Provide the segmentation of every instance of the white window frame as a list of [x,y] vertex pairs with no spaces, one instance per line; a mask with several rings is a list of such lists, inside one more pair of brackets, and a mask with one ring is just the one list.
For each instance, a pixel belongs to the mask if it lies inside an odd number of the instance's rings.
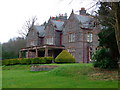
[[35,46],[35,41],[31,41],[30,44],[31,46]]
[[93,42],[93,33],[89,32],[87,35],[87,42]]
[[70,33],[68,37],[70,38],[68,38],[69,40],[67,41],[71,42],[75,42],[75,33]]
[[53,40],[54,42],[53,37],[48,38],[46,40],[46,44],[53,45],[54,44]]

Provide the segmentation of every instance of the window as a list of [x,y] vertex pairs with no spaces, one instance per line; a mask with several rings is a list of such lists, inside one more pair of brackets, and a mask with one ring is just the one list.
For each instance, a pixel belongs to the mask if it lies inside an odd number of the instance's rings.
[[34,32],[32,33],[33,35],[34,37]]
[[69,36],[69,42],[75,42],[75,33],[70,33]]
[[35,46],[35,41],[31,41],[30,45],[33,46]]
[[51,38],[47,38],[46,43],[46,44],[53,45],[53,37]]
[[74,52],[75,52],[75,48],[68,48],[67,51],[71,53]]
[[92,33],[88,33],[87,38],[87,42],[92,42],[93,34]]

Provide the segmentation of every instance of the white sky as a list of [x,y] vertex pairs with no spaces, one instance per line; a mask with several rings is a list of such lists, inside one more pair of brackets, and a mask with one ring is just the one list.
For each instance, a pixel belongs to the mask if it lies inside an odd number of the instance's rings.
[[[48,20],[50,16],[55,16],[61,14],[67,13],[68,17],[69,16],[73,8],[74,12],[79,10],[82,8],[80,7],[85,7],[87,9],[96,3],[92,0],[74,0],[72,1],[74,2],[70,3],[72,0],[0,0],[0,42],[6,42],[11,38],[19,36],[18,31],[19,30],[21,29],[25,22],[26,21],[34,16],[36,16],[38,19],[37,23],[41,24]],[[89,10],[86,12],[90,12],[90,10]]]

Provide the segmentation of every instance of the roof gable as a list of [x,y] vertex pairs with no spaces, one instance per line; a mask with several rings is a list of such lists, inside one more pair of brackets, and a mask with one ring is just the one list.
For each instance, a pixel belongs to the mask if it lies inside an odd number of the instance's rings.
[[81,15],[74,14],[77,19],[82,23],[87,23],[91,21],[92,19],[93,21],[93,18],[89,16]]
[[45,35],[45,29],[44,31],[45,27],[46,26],[42,26],[34,25],[35,30],[39,33],[39,37],[44,37]]
[[94,20],[95,19],[91,16],[81,15],[74,14],[75,18],[80,22],[81,22],[82,25],[80,26],[83,28],[92,28]]
[[54,26],[56,30],[62,30],[63,28],[63,26],[64,22],[62,21],[51,20],[52,25]]

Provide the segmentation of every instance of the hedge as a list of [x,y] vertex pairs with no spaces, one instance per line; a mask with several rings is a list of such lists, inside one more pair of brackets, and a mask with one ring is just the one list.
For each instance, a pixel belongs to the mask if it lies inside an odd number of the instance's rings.
[[22,58],[10,59],[2,60],[2,65],[13,65],[20,64],[24,65],[22,64],[26,65],[27,63],[27,65],[32,64],[48,64],[53,62],[51,61],[55,59],[51,57],[39,57],[37,58]]
[[73,54],[71,54],[65,50],[64,50],[55,58],[55,62],[58,63],[75,63],[75,58],[71,55]]

